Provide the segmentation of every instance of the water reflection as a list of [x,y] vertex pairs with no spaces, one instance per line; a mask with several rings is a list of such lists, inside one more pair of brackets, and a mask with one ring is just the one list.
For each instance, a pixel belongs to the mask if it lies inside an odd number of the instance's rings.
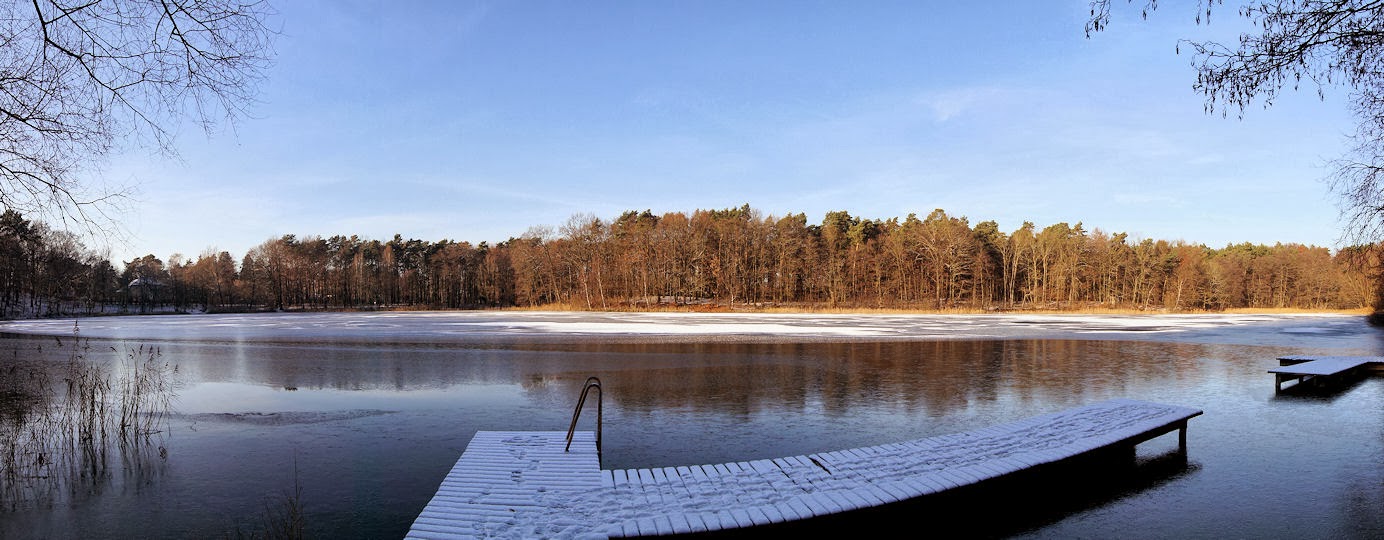
[[[75,339],[65,344],[58,339],[45,350],[41,345],[28,350],[15,346],[6,365],[0,366],[0,472],[0,505],[13,512],[21,508],[39,508],[61,503],[76,505],[85,500],[100,497],[116,486],[138,490],[154,481],[165,472],[166,414],[174,388],[173,369],[162,363],[156,350],[127,350],[124,361],[109,365],[89,362],[90,344]],[[45,361],[54,356],[63,357],[62,362]]]
[[[1170,343],[1061,340],[808,343],[540,343],[520,343],[482,347],[382,345],[374,346],[170,343],[160,346],[166,355],[177,358],[183,378],[190,383],[240,383],[288,390],[395,391],[435,390],[487,384],[521,384],[536,400],[570,401],[587,375],[597,374],[617,389],[609,396],[633,412],[682,407],[748,414],[765,409],[819,407],[829,414],[842,414],[863,403],[892,406],[903,412],[947,411],[977,402],[1045,403],[1058,408],[1156,383],[1223,378],[1225,363],[1200,360],[1244,356],[1252,347]],[[1272,350],[1256,354],[1269,358]]]
[[[1181,343],[1061,340],[993,340],[979,341],[800,343],[602,343],[593,341],[488,343],[484,345],[435,344],[316,345],[176,342],[160,345],[165,355],[176,359],[185,388],[182,411],[192,414],[373,409],[390,411],[402,395],[414,406],[453,407],[462,395],[491,393],[496,386],[515,386],[534,407],[554,411],[569,410],[587,375],[601,376],[616,414],[647,418],[675,413],[712,426],[805,416],[813,421],[864,421],[887,427],[886,435],[912,435],[920,419],[927,419],[924,435],[940,429],[970,429],[964,422],[1001,422],[1114,397],[1157,398],[1168,390],[1195,386],[1208,392],[1243,387],[1244,362],[1270,359],[1282,349]],[[136,345],[116,342],[91,352],[89,362],[118,362],[120,350]],[[34,348],[34,340],[12,339],[11,343]]]
[[[1059,341],[976,341],[778,344],[626,345],[602,348],[608,362],[588,368],[611,388],[610,398],[632,413],[673,409],[716,410],[733,416],[749,416],[761,411],[819,408],[827,415],[843,415],[862,406],[893,409],[901,413],[926,415],[968,408],[976,404],[1002,402],[1012,406],[1041,403],[1048,409],[1063,408],[1165,382],[1215,380],[1225,368],[1217,363],[1196,361],[1218,355],[1216,345]],[[586,372],[569,368],[556,371],[542,364],[525,376],[523,386],[541,401],[551,394],[563,400],[578,393]],[[573,352],[587,352],[590,347],[573,347]]]
[[517,354],[510,351],[463,348],[425,348],[402,346],[331,346],[240,344],[177,344],[164,345],[165,351],[178,357],[190,380],[201,382],[232,382],[270,386],[287,390],[300,389],[373,390],[405,391],[444,388],[466,383],[514,382],[515,369],[507,360]]
[[[185,382],[166,458],[134,453],[128,465],[112,447],[99,495],[48,508],[11,511],[0,520],[0,537],[144,536],[189,537],[223,536],[234,521],[262,513],[264,496],[282,493],[301,469],[307,530],[320,537],[401,537],[476,430],[555,430],[565,428],[583,381],[593,374],[605,383],[605,466],[617,468],[714,463],[820,452],[970,430],[1119,396],[1204,408],[1189,430],[1189,462],[1166,456],[1177,438],[1142,444],[1134,468],[1107,467],[966,497],[931,514],[939,519],[974,511],[987,526],[970,534],[1098,537],[1273,536],[1289,531],[1338,536],[1384,535],[1384,423],[1384,380],[1375,377],[1322,397],[1276,396],[1268,369],[1280,353],[1320,353],[1296,342],[1265,340],[1274,346],[1146,341],[1018,340],[757,343],[684,341],[673,343],[517,339],[434,343],[353,342],[289,343],[166,341],[160,345]],[[10,358],[61,363],[49,337],[0,339],[0,370],[14,365]],[[0,392],[0,420],[11,426],[30,417],[32,408]],[[96,341],[86,361],[114,362],[129,342]],[[1356,328],[1359,339],[1341,346],[1369,355],[1376,338]],[[1005,521],[983,513],[998,508],[1019,517]],[[1289,516],[1279,511],[1287,500],[1300,511]],[[1182,518],[1173,524],[1155,518],[1172,513]],[[1066,496],[1053,496],[1053,489],[1071,484]]]

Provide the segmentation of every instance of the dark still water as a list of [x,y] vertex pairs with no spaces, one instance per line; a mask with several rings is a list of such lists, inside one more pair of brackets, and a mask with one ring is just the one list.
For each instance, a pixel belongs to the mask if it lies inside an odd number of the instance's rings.
[[[1275,393],[1270,369],[1281,354],[1384,354],[1380,333],[1355,318],[1274,318],[1177,329],[1114,328],[1104,319],[1063,318],[1061,333],[1010,332],[999,339],[857,335],[826,330],[768,339],[726,327],[707,335],[641,330],[619,334],[580,331],[512,334],[456,331],[457,321],[440,315],[411,325],[379,318],[397,330],[360,334],[362,315],[293,315],[160,317],[82,321],[81,341],[40,328],[11,325],[0,346],[0,406],[35,366],[56,370],[78,353],[82,363],[112,367],[128,362],[127,350],[154,346],[180,386],[164,431],[142,445],[110,445],[100,468],[79,458],[47,479],[18,480],[27,488],[0,490],[0,538],[234,537],[259,532],[297,489],[308,536],[325,538],[396,538],[402,536],[477,430],[564,430],[585,377],[604,379],[606,469],[751,460],[865,446],[974,429],[1115,397],[1125,397],[1202,408],[1206,413],[1190,422],[1187,460],[1168,467],[1166,454],[1177,447],[1175,434],[1140,446],[1139,469],[1099,473],[1126,476],[1065,500],[1051,501],[1055,486],[1025,484],[951,503],[969,516],[987,516],[972,532],[986,536],[1165,538],[1207,537],[1384,538],[1384,377],[1374,376],[1325,394]],[[1015,320],[967,318],[954,323],[971,335]],[[9,430],[32,416],[11,412],[0,415]],[[858,317],[877,330],[897,323]],[[508,314],[487,318],[489,326],[505,326]],[[831,327],[830,317],[812,319],[811,328]],[[926,326],[946,330],[947,319],[931,318]],[[270,332],[251,321],[286,329]]]

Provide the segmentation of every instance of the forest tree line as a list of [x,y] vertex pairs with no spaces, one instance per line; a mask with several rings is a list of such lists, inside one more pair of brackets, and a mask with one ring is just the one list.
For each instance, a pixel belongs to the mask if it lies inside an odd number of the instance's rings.
[[809,223],[804,213],[767,217],[746,205],[738,208],[662,213],[628,211],[612,220],[578,214],[558,228],[540,226],[498,244],[394,238],[384,241],[353,236],[283,236],[267,240],[238,259],[226,251],[207,250],[194,258],[174,254],[165,261],[150,255],[123,262],[121,270],[83,246],[75,236],[7,211],[0,218],[0,317],[37,316],[74,312],[131,311],[161,308],[225,310],[444,308],[547,306],[575,309],[635,309],[685,305],[771,305],[919,309],[1067,309],[1091,307],[1210,311],[1237,308],[1355,309],[1375,301],[1378,246],[1354,246],[1334,252],[1318,246],[1233,244],[1219,249],[1178,241],[1140,239],[1060,222],[1040,228],[1030,222],[1007,234],[992,220],[974,224],[938,209],[923,217],[864,219],[844,211],[828,212],[820,223]]

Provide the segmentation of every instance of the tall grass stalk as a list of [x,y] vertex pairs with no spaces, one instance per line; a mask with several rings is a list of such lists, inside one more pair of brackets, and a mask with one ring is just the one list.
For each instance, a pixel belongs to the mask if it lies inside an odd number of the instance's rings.
[[162,431],[173,400],[176,395],[172,386],[172,373],[176,373],[176,368],[160,361],[161,354],[158,348],[141,346],[137,349],[127,351],[129,363],[124,375],[118,380],[119,410],[118,425],[122,439],[145,437]]
[[126,473],[142,474],[150,470],[149,462],[166,458],[166,448],[152,436],[164,432],[174,398],[176,367],[162,361],[159,349],[145,346],[127,350],[123,358],[106,367],[86,358],[90,345],[81,339],[74,323],[74,338],[67,343],[55,338],[58,348],[71,347],[66,363],[56,367],[40,361],[23,361],[17,348],[0,386],[0,510],[55,499],[65,493],[72,497],[101,485],[110,477],[112,449],[119,453],[119,462]]
[[295,450],[294,465],[294,483],[291,491],[286,491],[276,498],[266,498],[264,502],[264,511],[259,526],[247,531],[238,524],[224,537],[240,540],[300,540],[305,538],[305,521],[302,500],[302,488],[299,479],[297,458]]

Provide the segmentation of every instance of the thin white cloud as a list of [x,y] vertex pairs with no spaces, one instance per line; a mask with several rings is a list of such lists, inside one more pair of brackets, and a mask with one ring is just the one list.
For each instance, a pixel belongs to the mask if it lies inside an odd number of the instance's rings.
[[1013,94],[1013,90],[992,86],[954,88],[924,93],[916,98],[917,102],[932,113],[933,120],[938,123],[944,123],[952,119],[972,111],[1007,107]]

